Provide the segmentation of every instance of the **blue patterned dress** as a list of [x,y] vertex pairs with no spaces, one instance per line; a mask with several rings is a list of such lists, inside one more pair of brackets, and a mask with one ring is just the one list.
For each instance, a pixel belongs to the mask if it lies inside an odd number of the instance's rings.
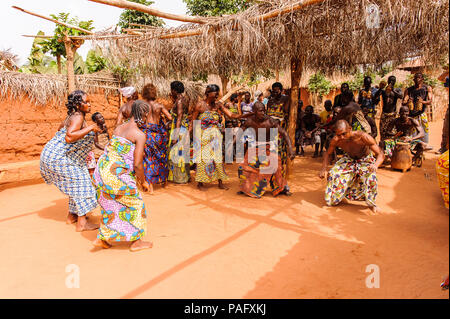
[[91,180],[86,162],[87,154],[93,149],[94,141],[94,132],[90,132],[83,138],[73,143],[68,143],[65,141],[66,133],[66,128],[62,128],[45,146],[40,157],[40,169],[41,175],[47,184],[54,184],[60,191],[69,196],[69,213],[81,216],[85,215],[97,207],[96,192]]

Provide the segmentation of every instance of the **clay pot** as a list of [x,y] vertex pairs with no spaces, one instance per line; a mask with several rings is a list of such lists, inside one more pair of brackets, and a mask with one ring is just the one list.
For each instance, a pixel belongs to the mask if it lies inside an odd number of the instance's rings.
[[405,172],[408,170],[412,167],[412,154],[410,150],[410,144],[408,143],[398,142],[394,149],[393,154],[391,161],[391,165],[392,169],[395,169],[403,171],[401,172]]

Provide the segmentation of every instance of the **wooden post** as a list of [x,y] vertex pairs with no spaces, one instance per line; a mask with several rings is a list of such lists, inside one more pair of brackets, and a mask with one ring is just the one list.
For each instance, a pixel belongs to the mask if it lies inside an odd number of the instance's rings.
[[[288,133],[294,148],[295,140],[295,133],[296,129],[297,115],[299,96],[300,87],[299,87],[303,69],[303,62],[301,58],[297,57],[291,59],[291,82],[290,103],[290,107],[288,127]],[[289,177],[292,171],[292,161],[288,158],[287,177]]]
[[74,65],[74,58],[76,51],[81,45],[83,41],[74,40],[68,37],[67,33],[64,38],[64,42],[66,51],[66,65],[67,69],[68,87],[69,94],[75,90],[76,88],[75,82]]
[[229,78],[223,75],[220,75],[221,82],[222,86],[222,94],[225,95],[227,94],[228,89],[227,89],[229,81]]

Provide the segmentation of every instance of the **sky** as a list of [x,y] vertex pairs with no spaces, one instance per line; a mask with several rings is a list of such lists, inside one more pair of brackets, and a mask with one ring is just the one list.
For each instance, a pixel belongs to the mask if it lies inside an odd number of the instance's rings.
[[[122,9],[84,0],[0,0],[0,50],[9,49],[19,57],[19,66],[25,63],[30,52],[34,38],[26,38],[21,35],[34,35],[41,30],[47,35],[52,35],[55,27],[54,23],[22,12],[12,8],[13,5],[41,15],[48,16],[62,12],[69,12],[71,17],[76,16],[81,20],[94,20],[94,31],[117,25]],[[177,14],[186,14],[186,8],[185,3],[180,0],[154,0],[152,7],[161,11]],[[77,52],[85,58],[91,46],[88,40]],[[167,26],[179,26],[181,22],[163,19]]]

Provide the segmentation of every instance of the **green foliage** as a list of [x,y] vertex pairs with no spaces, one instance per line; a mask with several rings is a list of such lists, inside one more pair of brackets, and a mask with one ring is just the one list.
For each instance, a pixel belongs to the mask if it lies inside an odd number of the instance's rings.
[[[424,80],[424,84],[425,84],[432,87],[437,87],[442,86],[442,83],[436,78],[423,74]],[[414,85],[414,74],[409,74],[411,75],[408,75],[406,80],[405,81],[401,83],[400,87],[405,88],[406,88],[410,87]]]
[[204,72],[200,72],[200,73],[193,74],[192,79],[192,81],[196,81],[194,82],[200,81],[204,83],[206,83],[208,80],[208,74]]
[[106,68],[107,64],[107,60],[102,56],[100,51],[98,50],[90,50],[87,55],[86,60],[86,65],[89,73],[92,73],[100,71]]
[[[118,25],[121,29],[134,28],[139,28],[135,26],[130,26],[130,22],[131,23],[146,25],[150,26],[161,27],[165,24],[163,20],[157,17],[148,14],[133,10],[125,10],[121,15],[119,19]],[[148,6],[154,3],[153,1],[143,0],[128,0],[130,1]]]
[[370,69],[363,73],[358,71],[358,72],[354,74],[354,76],[352,80],[348,82],[350,90],[353,92],[358,91],[363,87],[364,81],[364,77],[369,75],[372,79],[373,84],[374,83],[376,78],[377,78],[377,74],[374,70]]
[[386,75],[393,71],[393,67],[392,66],[388,66],[386,67],[382,67],[378,70],[377,75],[381,78],[382,78]]
[[245,85],[249,87],[252,87],[257,85],[274,77],[274,74],[269,70],[265,70],[261,72],[256,72],[246,73],[239,75],[235,75],[231,76],[231,82],[240,85]]
[[132,78],[134,73],[130,67],[126,65],[126,62],[122,62],[119,64],[113,65],[109,65],[108,69],[112,72],[115,77],[120,81],[121,85],[126,85],[127,82]]
[[308,82],[308,86],[307,90],[312,93],[317,95],[321,97],[328,94],[333,88],[333,86],[331,82],[327,79],[326,79],[325,75],[319,72],[320,73],[316,73],[311,76]]
[[74,74],[84,74],[88,73],[88,69],[85,62],[84,62],[82,57],[77,53],[75,53],[74,58],[74,63],[73,61],[74,67]]
[[[93,30],[93,20],[83,21],[79,21],[77,17],[69,18],[70,13],[63,13],[63,12],[56,15],[52,14],[51,15],[52,18],[62,22],[76,26],[89,31]],[[85,33],[81,31],[66,27],[62,25],[57,25],[54,32],[54,36],[58,39],[62,39],[67,31],[67,35],[72,36],[85,35]]]
[[250,0],[183,0],[186,4],[189,14],[193,15],[202,16],[219,16],[225,14],[233,14],[246,9],[256,1]]

